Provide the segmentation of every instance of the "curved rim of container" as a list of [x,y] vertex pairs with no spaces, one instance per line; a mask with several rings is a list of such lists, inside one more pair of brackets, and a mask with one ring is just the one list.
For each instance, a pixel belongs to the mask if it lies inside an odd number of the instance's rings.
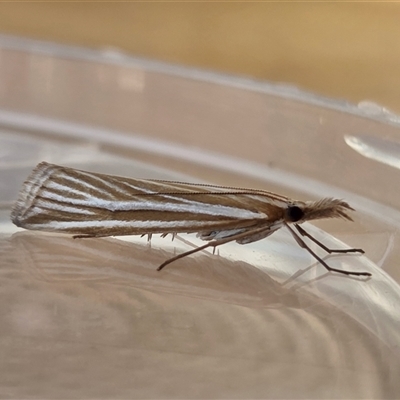
[[299,88],[292,84],[274,83],[249,77],[229,74],[143,58],[131,55],[116,47],[106,47],[99,49],[68,45],[16,36],[0,34],[0,48],[52,56],[62,58],[88,61],[127,67],[139,67],[145,70],[184,78],[253,91],[309,104],[342,112],[362,117],[394,126],[400,127],[400,116],[390,111],[384,107],[371,101],[362,101],[358,105],[342,100],[325,97]]

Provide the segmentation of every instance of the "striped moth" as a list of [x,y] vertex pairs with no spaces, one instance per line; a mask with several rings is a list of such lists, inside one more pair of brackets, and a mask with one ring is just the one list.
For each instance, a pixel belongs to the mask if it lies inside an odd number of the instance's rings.
[[119,177],[83,171],[42,162],[32,172],[23,185],[18,198],[11,212],[11,220],[15,225],[27,229],[72,234],[76,238],[88,238],[127,235],[197,233],[199,238],[208,242],[203,245],[169,259],[159,266],[158,271],[173,261],[210,247],[214,248],[226,243],[235,241],[240,244],[246,244],[266,238],[281,227],[286,227],[299,245],[307,251],[329,271],[356,276],[371,276],[368,272],[349,271],[332,268],[307,245],[302,237],[306,237],[329,253],[365,253],[362,249],[349,248],[331,250],[308,233],[299,225],[303,222],[323,218],[340,218],[351,220],[347,212],[352,209],[346,202],[337,199],[327,198],[316,201],[298,201],[268,191],[158,180],[147,180]]

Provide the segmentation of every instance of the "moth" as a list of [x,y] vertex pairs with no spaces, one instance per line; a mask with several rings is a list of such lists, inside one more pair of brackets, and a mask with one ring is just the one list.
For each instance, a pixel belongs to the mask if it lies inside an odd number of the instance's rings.
[[326,197],[317,201],[299,201],[264,190],[227,187],[213,185],[184,183],[171,181],[135,179],[88,172],[41,162],[33,170],[23,185],[16,202],[11,211],[11,219],[14,224],[25,229],[72,234],[74,238],[93,238],[126,235],[197,233],[198,237],[208,243],[168,259],[159,266],[158,271],[176,260],[208,248],[213,248],[234,241],[240,244],[246,244],[266,238],[282,227],[286,227],[299,245],[307,251],[329,271],[347,275],[360,276],[371,276],[369,272],[348,271],[331,267],[310,248],[304,239],[305,236],[329,253],[365,253],[362,249],[351,248],[343,249],[330,249],[317,240],[299,225],[304,222],[324,218],[340,218],[352,220],[347,211],[354,210],[345,201]]

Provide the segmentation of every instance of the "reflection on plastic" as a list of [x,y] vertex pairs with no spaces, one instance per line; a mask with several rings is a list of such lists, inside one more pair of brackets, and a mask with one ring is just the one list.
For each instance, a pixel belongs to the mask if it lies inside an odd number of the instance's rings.
[[400,142],[395,142],[382,138],[365,135],[351,136],[353,135],[345,135],[344,138],[346,143],[354,150],[360,154],[368,158],[396,168],[400,170]]
[[[156,397],[189,396],[187,382],[195,385],[203,397],[295,397],[298,390],[308,391],[309,379],[313,377],[313,393],[320,398],[328,388],[330,396],[360,397],[363,392],[383,397],[386,384],[399,386],[396,371],[399,355],[399,318],[396,306],[400,302],[398,288],[385,274],[375,269],[373,279],[365,281],[325,273],[316,278],[310,278],[309,271],[294,276],[273,266],[279,259],[273,256],[264,268],[220,256],[202,255],[181,260],[160,273],[154,268],[173,251],[112,239],[74,240],[67,236],[54,236],[22,231],[1,243],[2,260],[6,262],[1,272],[4,285],[1,316],[0,324],[19,345],[19,349],[3,347],[3,354],[24,354],[19,362],[14,361],[20,375],[29,381],[30,371],[26,360],[32,359],[41,371],[46,363],[46,346],[51,343],[52,365],[59,373],[59,380],[79,386],[91,381],[98,390],[91,393],[94,397],[111,386],[118,385],[122,393],[137,397],[150,396]],[[112,382],[107,379],[108,368],[114,371]],[[4,377],[10,377],[8,369],[0,372]],[[353,261],[362,263],[363,257],[353,257]],[[50,387],[44,395],[55,396]],[[42,385],[50,377],[44,372]],[[287,237],[277,235],[277,243]],[[218,382],[211,378],[218,371]],[[171,379],[175,383],[172,390],[168,383]]]
[[[65,283],[72,282],[91,282],[106,283],[110,288],[123,286],[177,294],[192,297],[201,297],[210,300],[224,301],[249,306],[267,306],[281,301],[278,297],[286,296],[291,291],[283,288],[262,271],[244,262],[233,262],[217,256],[211,259],[209,255],[191,258],[185,261],[175,263],[161,272],[156,271],[157,266],[167,258],[171,256],[168,251],[152,248],[148,245],[137,244],[115,239],[73,239],[68,235],[55,236],[26,232],[13,235],[12,242],[18,249],[17,253],[22,257],[25,268],[36,280]],[[165,237],[164,242],[169,241]]]

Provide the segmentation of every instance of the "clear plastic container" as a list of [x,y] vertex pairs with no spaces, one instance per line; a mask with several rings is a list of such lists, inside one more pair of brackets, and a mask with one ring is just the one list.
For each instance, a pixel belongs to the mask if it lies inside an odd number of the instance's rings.
[[[357,106],[309,95],[294,88],[187,69],[133,58],[110,49],[100,52],[0,36],[0,241],[1,304],[0,314],[0,394],[6,398],[392,398],[400,395],[400,293],[399,244],[400,206],[399,185],[400,147],[399,118],[367,101]],[[336,220],[318,221],[306,229],[330,247],[349,246],[365,248],[366,255],[331,255],[325,260],[336,268],[366,270],[373,274],[369,280],[330,274],[295,243],[289,233],[282,229],[267,239],[249,245],[229,244],[220,247],[217,255],[206,252],[179,260],[158,273],[155,268],[167,258],[201,243],[194,235],[181,235],[176,239],[153,237],[149,245],[146,238],[135,237],[74,240],[70,236],[21,231],[9,221],[10,208],[27,174],[41,160],[88,170],[140,178],[157,178],[265,189],[303,200],[329,196],[346,199],[356,210],[353,223]]]

